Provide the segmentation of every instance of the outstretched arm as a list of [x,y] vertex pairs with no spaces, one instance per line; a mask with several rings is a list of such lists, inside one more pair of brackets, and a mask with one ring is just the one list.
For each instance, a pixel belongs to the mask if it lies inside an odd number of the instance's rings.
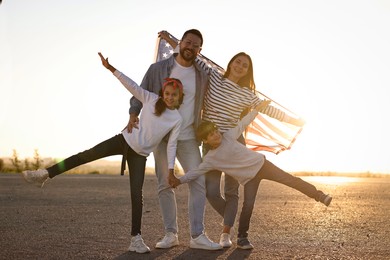
[[243,117],[238,123],[236,127],[229,129],[226,133],[225,131],[224,136],[229,136],[234,139],[237,139],[242,133],[245,129],[256,117],[259,112],[262,112],[267,109],[271,101],[269,100],[265,100],[260,103],[252,110]]
[[254,108],[259,112],[265,114],[280,121],[288,123],[297,126],[302,126],[306,123],[305,122],[302,118],[295,118],[288,115],[284,112],[277,108],[271,105],[270,104],[270,100],[265,101],[264,99],[257,107]]
[[[133,128],[137,128],[138,129],[139,118],[138,117],[136,114],[130,114],[129,122],[128,123],[126,127],[128,132],[131,133]],[[116,68],[109,63],[108,58],[109,57],[105,58],[104,57],[99,51],[98,54],[99,55],[101,59],[102,65],[113,73],[116,71]]]
[[270,103],[272,101],[268,100],[265,100],[263,101],[256,106],[255,109],[259,112],[264,112]]

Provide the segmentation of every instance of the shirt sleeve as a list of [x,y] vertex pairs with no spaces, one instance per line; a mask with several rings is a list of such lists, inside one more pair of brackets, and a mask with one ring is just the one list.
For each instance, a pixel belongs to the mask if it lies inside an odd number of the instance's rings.
[[[287,121],[289,117],[286,113],[275,107],[271,105],[268,105],[266,109],[262,112],[260,113],[264,114],[268,115],[268,116],[276,119],[280,121],[287,122]],[[265,100],[261,100],[262,103]]]
[[179,179],[181,183],[187,183],[198,178],[200,176],[205,174],[209,171],[213,170],[214,169],[207,161],[207,155],[206,155],[202,162],[198,167],[198,168],[190,170],[191,171],[186,172],[184,176],[180,177]]
[[152,98],[156,96],[156,94],[150,92],[142,88],[136,83],[131,79],[120,71],[116,70],[114,74],[127,90],[136,98],[142,103],[146,102]]
[[263,100],[259,98],[256,94],[251,91],[252,94],[251,107],[253,109],[257,106],[262,102],[263,102]]
[[[142,102],[139,100],[134,96],[132,98],[131,96],[130,103],[129,114],[135,113],[138,116],[143,106]],[[140,85],[141,88],[148,90],[148,87],[151,81],[151,75],[153,70],[152,69],[152,65],[151,65],[145,75]]]
[[252,110],[252,111],[242,118],[242,120],[238,122],[237,126],[231,129],[224,133],[224,135],[235,140],[238,139],[238,138],[249,124],[254,120],[258,113],[258,111],[256,110]]
[[[167,146],[168,167],[168,169],[174,169],[176,154],[177,146],[177,142],[180,131],[182,121],[181,117],[180,119],[171,131],[170,134]],[[179,113],[178,114],[180,117]]]

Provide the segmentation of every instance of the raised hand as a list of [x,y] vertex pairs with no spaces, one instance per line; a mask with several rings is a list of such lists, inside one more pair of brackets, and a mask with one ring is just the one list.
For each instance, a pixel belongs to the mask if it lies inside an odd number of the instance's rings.
[[158,32],[158,36],[163,39],[166,40],[167,40],[171,37],[169,37],[169,33],[167,31],[163,30],[163,31]]
[[100,53],[102,52],[98,52],[98,56],[99,55],[101,59],[102,65],[113,73],[114,73],[116,69],[108,62],[108,58],[104,58],[104,56]]
[[176,48],[178,44],[174,39],[170,37],[169,33],[166,31],[160,31],[159,33],[158,31],[158,36],[163,39],[171,45],[171,47],[175,49]]

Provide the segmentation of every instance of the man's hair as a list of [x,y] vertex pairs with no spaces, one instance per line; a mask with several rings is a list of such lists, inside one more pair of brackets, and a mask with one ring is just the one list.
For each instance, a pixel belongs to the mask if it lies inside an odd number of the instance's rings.
[[207,121],[202,121],[198,127],[196,133],[196,135],[197,139],[201,141],[207,139],[207,136],[211,133],[216,130],[218,130],[218,128],[213,122]]
[[200,31],[196,29],[189,29],[191,30],[187,30],[183,35],[181,40],[182,40],[189,34],[193,34],[198,36],[201,40],[200,46],[204,45],[203,44],[203,39],[202,35]]

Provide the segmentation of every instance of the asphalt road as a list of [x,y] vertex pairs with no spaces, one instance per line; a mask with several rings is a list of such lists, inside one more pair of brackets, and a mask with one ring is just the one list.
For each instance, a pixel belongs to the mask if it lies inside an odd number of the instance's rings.
[[[333,196],[332,204],[328,208],[285,186],[267,181],[261,183],[251,224],[249,239],[256,248],[249,251],[236,249],[235,244],[232,248],[213,252],[189,249],[189,230],[187,208],[187,185],[180,186],[176,191],[179,216],[179,235],[180,245],[169,250],[154,249],[154,245],[163,237],[164,233],[157,197],[156,178],[150,174],[146,178],[144,188],[143,238],[153,251],[147,254],[137,254],[126,251],[130,241],[131,208],[128,176],[112,175],[61,175],[52,180],[42,189],[26,183],[18,174],[0,174],[0,259],[203,259],[376,259],[390,259],[390,178],[343,178],[326,177],[319,179],[305,176],[305,179]],[[219,241],[222,220],[208,203],[206,209],[205,222],[207,235],[214,241]]]

